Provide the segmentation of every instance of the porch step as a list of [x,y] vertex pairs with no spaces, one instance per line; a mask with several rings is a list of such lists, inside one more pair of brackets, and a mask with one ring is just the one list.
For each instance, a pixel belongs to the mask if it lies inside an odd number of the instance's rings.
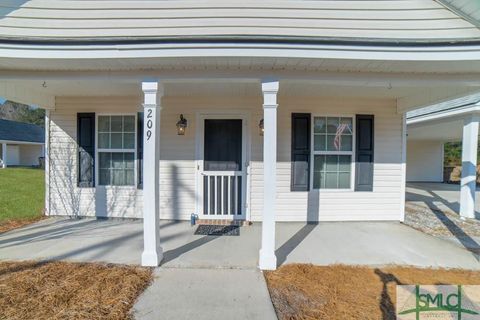
[[198,225],[227,225],[246,226],[250,225],[253,223],[251,221],[239,220],[235,220],[215,219],[198,219],[195,224]]

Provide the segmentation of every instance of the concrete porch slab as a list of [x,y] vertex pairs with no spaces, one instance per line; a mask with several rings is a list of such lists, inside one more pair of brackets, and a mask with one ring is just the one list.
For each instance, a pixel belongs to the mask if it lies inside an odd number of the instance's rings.
[[[325,265],[337,263],[365,265],[384,265],[388,264],[413,265],[423,267],[436,267],[480,269],[480,264],[476,255],[449,242],[428,235],[396,222],[322,222],[317,225],[298,223],[277,223],[276,252],[279,264],[288,263],[311,263],[319,265]],[[61,260],[139,264],[143,245],[142,221],[132,221],[56,218],[52,218],[0,235],[0,259],[6,260],[56,259]],[[221,268],[256,269],[258,262],[258,253],[260,248],[261,226],[260,222],[240,229],[240,236],[226,236],[218,237],[193,235],[195,227],[191,227],[188,222],[168,221],[161,221],[160,230],[164,256],[162,266],[166,268]]]

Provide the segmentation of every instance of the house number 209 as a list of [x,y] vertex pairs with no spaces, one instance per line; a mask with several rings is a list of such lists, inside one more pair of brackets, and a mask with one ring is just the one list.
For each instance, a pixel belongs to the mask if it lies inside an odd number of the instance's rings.
[[152,117],[153,119],[152,113],[152,109],[148,109],[147,112],[147,124],[146,122],[147,129],[146,133],[147,137],[147,141],[150,140],[150,139],[152,135],[152,130],[151,130],[153,126],[153,122]]

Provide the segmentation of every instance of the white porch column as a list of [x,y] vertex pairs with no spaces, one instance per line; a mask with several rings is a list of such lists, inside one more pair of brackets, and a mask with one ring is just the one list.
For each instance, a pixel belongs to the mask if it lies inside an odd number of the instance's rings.
[[5,168],[7,167],[7,145],[8,144],[4,143],[2,145],[2,163],[3,163],[2,167]]
[[477,153],[478,137],[479,129],[480,115],[469,115],[464,121],[462,147],[462,170],[461,185],[460,208],[460,216],[467,218],[475,218],[475,201],[476,179]]
[[275,270],[277,266],[277,260],[275,254],[275,213],[276,191],[277,133],[277,93],[279,88],[279,84],[278,80],[264,80],[262,83],[262,90],[264,98],[264,102],[263,106],[264,112],[263,158],[264,194],[262,232],[262,237],[261,248],[259,254],[259,268],[263,270]]
[[143,174],[143,218],[144,240],[144,250],[142,256],[142,266],[158,266],[163,257],[163,251],[160,245],[159,222],[159,155],[161,98],[163,95],[163,86],[155,81],[153,82],[142,82],[142,88],[144,95],[144,119]]

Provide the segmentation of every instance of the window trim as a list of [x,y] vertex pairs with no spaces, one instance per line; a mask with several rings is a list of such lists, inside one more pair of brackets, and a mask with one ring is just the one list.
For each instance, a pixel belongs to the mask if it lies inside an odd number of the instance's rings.
[[[109,113],[96,113],[95,116],[95,163],[97,164],[95,167],[95,187],[113,188],[130,189],[137,189],[138,174],[138,170],[136,169],[138,165],[137,152],[137,136],[138,132],[137,115],[135,112],[111,112]],[[99,148],[98,144],[99,127],[98,118],[102,116],[134,116],[135,131],[134,148],[132,149],[109,149]],[[123,153],[134,152],[134,185],[123,185],[119,186],[113,185],[100,185],[99,174],[100,167],[99,162],[99,152],[113,152]]]
[[[334,192],[334,193],[341,192],[353,192],[355,188],[355,179],[356,157],[356,119],[355,114],[330,114],[326,113],[322,114],[317,113],[313,113],[311,117],[311,131],[310,144],[311,152],[310,159],[311,163],[310,170],[310,190],[314,190],[323,193],[323,192],[327,193]],[[314,122],[316,117],[334,118],[337,117],[352,118],[352,151],[315,151],[314,146],[314,139],[315,135],[314,128]],[[315,165],[314,161],[315,155],[351,155],[350,176],[350,188],[314,188],[314,171]]]

